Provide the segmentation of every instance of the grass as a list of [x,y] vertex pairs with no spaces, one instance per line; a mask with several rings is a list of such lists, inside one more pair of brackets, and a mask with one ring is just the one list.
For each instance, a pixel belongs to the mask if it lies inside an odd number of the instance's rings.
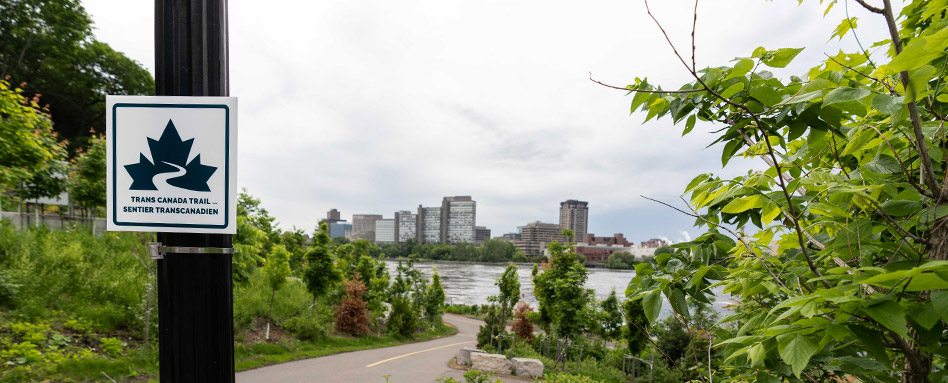
[[395,346],[410,343],[421,342],[442,337],[451,336],[457,333],[457,329],[449,324],[439,328],[416,334],[415,338],[406,340],[397,339],[390,336],[378,336],[368,335],[356,338],[344,337],[330,337],[316,341],[295,341],[287,343],[256,343],[248,345],[237,345],[235,349],[235,356],[236,370],[240,371],[293,361],[340,353]]

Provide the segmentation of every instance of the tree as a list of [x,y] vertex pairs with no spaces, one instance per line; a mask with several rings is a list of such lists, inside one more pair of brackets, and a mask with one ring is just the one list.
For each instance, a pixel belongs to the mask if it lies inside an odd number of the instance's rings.
[[440,276],[435,268],[433,269],[433,273],[431,281],[427,288],[427,294],[424,308],[425,312],[425,316],[430,326],[441,326],[442,324],[441,320],[443,312],[445,300],[445,294]]
[[413,308],[409,299],[404,296],[394,296],[391,301],[392,309],[386,324],[388,334],[397,338],[410,338],[418,327],[418,316],[417,311]]
[[321,222],[314,239],[314,246],[306,253],[307,267],[304,273],[304,279],[308,289],[314,298],[314,310],[318,309],[318,298],[328,292],[330,288],[342,279],[342,275],[335,267],[332,255],[330,253],[327,245],[329,241],[328,230],[328,226],[325,222]]
[[554,241],[548,246],[550,253],[550,263],[548,268],[534,278],[534,293],[539,302],[539,311],[541,320],[550,327],[555,334],[561,337],[570,338],[579,334],[585,325],[585,311],[590,295],[584,287],[589,271],[576,259],[572,246],[567,246]]
[[271,289],[271,295],[269,307],[268,316],[266,339],[269,339],[269,334],[270,322],[272,322],[272,316],[273,304],[275,296],[275,292],[281,288],[286,282],[287,277],[289,276],[291,271],[289,263],[290,254],[283,245],[275,245],[267,258],[265,265],[262,270],[266,278],[267,284]]
[[511,327],[512,331],[520,338],[530,341],[534,340],[533,329],[533,325],[529,318],[528,319],[529,314],[533,312],[533,307],[525,301],[521,300],[514,309],[514,316],[518,319]]
[[0,189],[15,190],[17,195],[22,198],[33,198],[59,194],[62,190],[63,183],[56,180],[56,172],[61,170],[61,163],[65,158],[65,148],[57,139],[57,135],[53,130],[48,112],[40,108],[36,97],[30,99],[24,96],[19,88],[11,89],[7,81],[0,79],[0,136]]
[[607,263],[607,267],[610,269],[629,269],[633,268],[635,263],[634,256],[630,253],[626,251],[620,251],[614,253],[609,256]]
[[[673,45],[673,50],[692,80],[672,92],[651,84],[644,77],[621,89],[634,94],[631,109],[647,112],[646,120],[661,118],[684,124],[684,134],[691,132],[699,120],[713,125],[725,167],[735,157],[761,158],[764,169],[728,179],[709,174],[697,175],[686,188],[687,208],[677,208],[708,230],[696,239],[675,246],[676,252],[656,254],[655,265],[643,264],[630,284],[631,299],[641,300],[648,322],[656,323],[663,296],[687,328],[693,321],[689,300],[709,305],[714,283],[736,297],[740,307],[708,336],[727,356],[722,366],[704,365],[700,376],[708,376],[712,368],[736,382],[769,375],[785,381],[837,380],[841,372],[852,376],[846,380],[919,382],[942,381],[946,375],[945,320],[948,308],[948,193],[945,189],[948,141],[944,128],[948,106],[945,51],[948,46],[948,3],[915,0],[906,3],[897,16],[888,0],[880,8],[861,0],[856,2],[887,25],[890,38],[872,46],[883,47],[875,57],[862,50],[831,55],[800,76],[781,77],[766,68],[785,68],[803,48],[756,49],[726,66],[698,68],[693,52],[690,62]],[[832,35],[841,39],[857,32],[855,17],[843,20]],[[750,236],[730,229],[752,224],[760,230]]]
[[88,150],[80,150],[76,157],[72,161],[72,170],[69,174],[69,196],[76,204],[92,211],[99,207],[104,207],[106,203],[106,138],[101,136],[91,138]]
[[609,340],[618,339],[622,336],[623,315],[619,306],[619,302],[616,295],[614,288],[606,298],[599,303],[600,309],[597,313],[597,324],[596,328],[599,335],[603,338]]
[[495,283],[499,288],[499,295],[488,297],[489,302],[498,302],[500,311],[500,320],[505,326],[509,314],[514,306],[520,300],[520,284],[517,272],[517,268],[515,264],[510,264]]
[[0,79],[9,76],[18,82],[26,82],[25,90],[28,94],[40,96],[43,103],[49,105],[55,129],[62,137],[71,141],[73,150],[83,147],[86,141],[105,132],[105,95],[115,94],[144,95],[154,94],[154,81],[151,75],[138,63],[94,38],[92,32],[92,21],[78,0],[0,0],[0,35],[5,43],[0,48]]
[[622,329],[622,335],[626,342],[630,353],[634,354],[638,354],[645,348],[648,338],[647,332],[649,327],[649,324],[642,306],[642,300],[626,300],[622,305],[625,322],[625,326]]
[[360,281],[356,280],[346,282],[345,287],[346,293],[346,297],[342,299],[341,304],[336,309],[336,319],[335,330],[344,333],[354,336],[358,336],[368,333],[368,326],[369,319],[366,300],[361,299],[366,291],[366,286]]

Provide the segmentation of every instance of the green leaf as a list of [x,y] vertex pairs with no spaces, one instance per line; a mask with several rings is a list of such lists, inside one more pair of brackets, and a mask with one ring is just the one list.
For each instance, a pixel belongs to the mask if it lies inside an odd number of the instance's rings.
[[759,208],[763,206],[764,197],[761,195],[750,195],[752,196],[747,196],[730,201],[722,210],[723,213],[736,214],[754,208]]
[[824,107],[830,105],[842,102],[854,101],[859,100],[871,94],[870,89],[861,88],[841,87],[832,90],[824,97],[823,104]]
[[923,96],[929,92],[928,83],[934,76],[936,72],[936,68],[930,65],[925,65],[920,68],[911,72],[910,75],[909,89],[907,91],[907,96],[905,100],[906,103],[916,101],[919,96]]
[[[645,104],[651,95],[650,93],[644,92],[636,92],[631,105],[631,109],[630,113],[634,113],[641,105]],[[647,80],[643,80],[636,89],[639,90],[647,90],[648,86]]]
[[725,81],[733,78],[746,76],[745,75],[753,68],[754,64],[753,60],[744,58],[739,61],[733,68],[725,78]]
[[908,71],[920,68],[936,58],[942,55],[948,46],[948,29],[944,29],[934,34],[913,39],[907,47],[887,65],[888,73],[893,74],[904,71]]
[[766,349],[762,343],[757,343],[749,347],[748,352],[748,356],[750,359],[752,366],[757,364],[762,361],[766,358]]
[[834,37],[838,37],[840,40],[852,29],[856,27],[858,18],[856,17],[852,17],[847,19],[843,19],[841,23],[837,27],[834,31],[830,38],[830,40]]
[[778,50],[771,55],[766,54],[760,58],[765,65],[775,68],[784,68],[805,48],[783,48]]
[[848,327],[854,336],[862,343],[866,346],[866,350],[877,360],[887,365],[891,364],[882,341],[881,334],[880,332],[857,325],[849,325]]
[[779,103],[782,101],[782,98],[778,91],[772,87],[768,86],[755,86],[750,89],[749,93],[753,97],[759,101],[766,106],[770,107]]
[[874,173],[881,174],[893,174],[901,171],[901,166],[895,158],[884,154],[879,154],[871,161],[865,165],[863,165],[863,168]]
[[922,205],[920,202],[904,200],[890,200],[885,202],[881,205],[882,211],[891,216],[898,217],[908,216],[916,213],[922,209]]
[[732,85],[719,94],[722,98],[729,99],[735,95],[739,92],[744,89],[744,82],[739,82]]
[[790,365],[794,375],[799,378],[801,373],[808,363],[810,359],[819,349],[818,344],[806,336],[796,333],[790,333],[777,336],[778,350],[781,357],[786,363]]
[[892,96],[885,94],[878,94],[872,98],[872,107],[881,112],[887,114],[892,114],[900,111],[904,106],[904,96]]
[[686,127],[682,134],[682,136],[686,135],[687,134],[694,128],[696,121],[696,115],[692,114],[688,118],[686,122]]
[[774,202],[768,199],[763,206],[761,218],[761,223],[766,225],[771,222],[781,214],[781,210],[779,206]]
[[810,92],[798,94],[788,99],[784,103],[785,105],[789,105],[808,101],[819,98],[823,96],[823,90],[816,90]]
[[654,291],[644,296],[643,301],[643,308],[647,318],[650,324],[654,325],[656,322],[662,307],[662,301],[660,293]]
[[948,94],[941,94],[936,97],[937,102],[938,101],[944,103],[948,103]]
[[920,304],[917,304],[913,306],[912,310],[910,310],[910,317],[925,328],[930,330],[940,319],[940,318],[931,301]]
[[862,307],[861,310],[884,327],[906,338],[908,329],[903,308],[898,303],[893,300],[884,300],[884,301]]
[[934,273],[923,273],[913,277],[907,286],[906,291],[922,291],[933,290],[948,289],[948,281],[944,280]]
[[937,313],[946,321],[948,321],[948,291],[936,291],[931,294],[931,301]]

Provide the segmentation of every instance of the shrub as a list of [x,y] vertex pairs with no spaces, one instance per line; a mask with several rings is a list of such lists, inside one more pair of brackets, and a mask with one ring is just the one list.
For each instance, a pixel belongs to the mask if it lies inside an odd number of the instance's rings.
[[492,336],[496,336],[502,334],[506,334],[505,324],[501,322],[501,317],[500,308],[496,305],[491,305],[487,310],[487,314],[484,320],[485,324],[481,326],[476,337],[478,343],[478,347],[483,347],[492,343]]
[[502,380],[498,379],[494,376],[483,372],[478,370],[468,370],[464,375],[466,383],[502,383]]
[[368,333],[369,330],[367,326],[369,320],[367,304],[362,298],[366,291],[365,285],[359,280],[346,282],[346,298],[342,299],[341,305],[336,307],[336,319],[335,330],[349,335],[356,336]]
[[518,338],[525,339],[531,341],[534,339],[533,331],[534,329],[533,323],[528,318],[528,314],[533,312],[533,307],[528,303],[524,301],[520,301],[514,309],[514,315],[518,320],[512,325],[512,329]]
[[104,337],[100,339],[100,347],[103,352],[108,355],[114,357],[122,356],[125,345],[127,347],[127,343],[115,338]]
[[418,315],[413,308],[410,301],[404,297],[394,297],[391,303],[392,307],[392,311],[386,324],[386,329],[389,335],[398,338],[410,338],[418,326]]
[[315,311],[311,310],[305,310],[299,315],[286,319],[281,327],[298,339],[303,340],[317,340],[325,338],[328,335],[331,324],[331,313],[328,308],[322,307]]

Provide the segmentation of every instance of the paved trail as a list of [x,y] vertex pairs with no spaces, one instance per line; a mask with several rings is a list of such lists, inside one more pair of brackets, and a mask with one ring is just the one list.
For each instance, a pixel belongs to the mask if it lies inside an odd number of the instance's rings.
[[[455,325],[459,330],[456,335],[424,342],[385,348],[346,353],[285,363],[242,372],[236,375],[236,383],[385,383],[384,375],[390,375],[390,383],[432,383],[439,377],[450,376],[463,382],[463,371],[451,369],[446,365],[461,347],[476,345],[475,335],[479,327],[483,322],[460,316],[446,314],[444,320]],[[508,382],[521,382],[513,379]]]

